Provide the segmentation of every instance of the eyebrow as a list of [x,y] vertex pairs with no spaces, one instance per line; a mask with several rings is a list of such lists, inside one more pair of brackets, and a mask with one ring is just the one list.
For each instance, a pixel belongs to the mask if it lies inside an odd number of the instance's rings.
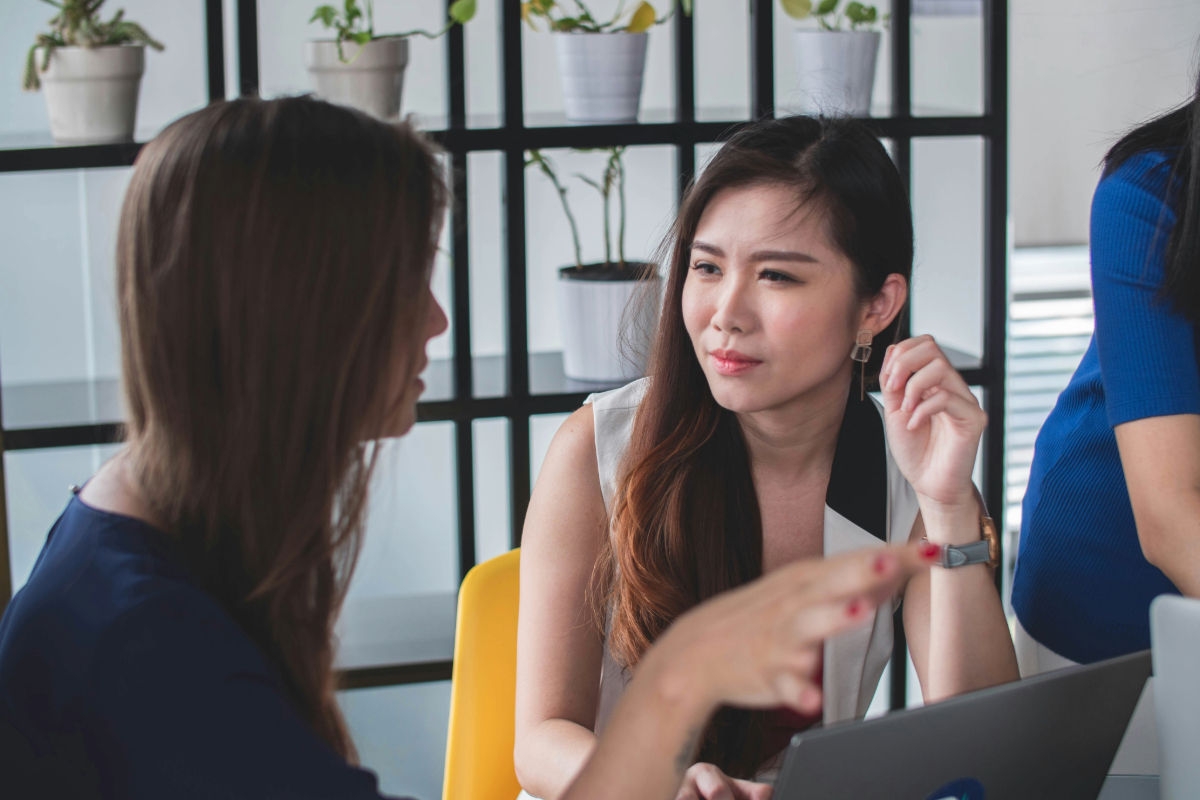
[[[775,261],[781,261],[803,263],[819,263],[818,259],[810,254],[797,251],[777,250],[762,250],[751,253],[749,258],[750,262]],[[717,257],[725,257],[724,251],[712,244],[694,239],[690,247],[694,250],[700,250]]]

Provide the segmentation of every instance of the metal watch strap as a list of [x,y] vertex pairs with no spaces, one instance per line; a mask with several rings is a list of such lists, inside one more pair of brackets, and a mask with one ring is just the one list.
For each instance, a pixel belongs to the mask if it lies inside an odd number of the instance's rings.
[[991,559],[989,542],[985,539],[964,545],[947,545],[943,547],[940,565],[945,568],[953,568],[980,563],[988,563]]

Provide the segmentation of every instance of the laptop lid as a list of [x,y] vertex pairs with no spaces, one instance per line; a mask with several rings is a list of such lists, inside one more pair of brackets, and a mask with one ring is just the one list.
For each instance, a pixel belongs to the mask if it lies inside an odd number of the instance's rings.
[[866,721],[848,723],[796,734],[790,743],[773,795],[774,800],[833,798],[905,800],[1007,800],[1011,798],[1096,798],[1152,666],[1149,650],[1088,665],[1071,667]]
[[1179,800],[1196,797],[1200,789],[1200,675],[1200,600],[1171,595],[1161,595],[1152,602],[1150,609],[1152,651],[1155,677],[1154,694],[1158,737],[1161,797],[1165,800]]

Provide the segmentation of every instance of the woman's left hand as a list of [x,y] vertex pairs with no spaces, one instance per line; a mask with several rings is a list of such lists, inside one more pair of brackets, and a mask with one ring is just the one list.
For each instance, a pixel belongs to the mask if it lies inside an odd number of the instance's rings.
[[987,423],[987,416],[966,384],[930,335],[921,335],[888,347],[880,374],[889,447],[900,469],[918,494],[942,505],[953,506],[975,501],[976,494],[972,479],[972,472],[982,432]]

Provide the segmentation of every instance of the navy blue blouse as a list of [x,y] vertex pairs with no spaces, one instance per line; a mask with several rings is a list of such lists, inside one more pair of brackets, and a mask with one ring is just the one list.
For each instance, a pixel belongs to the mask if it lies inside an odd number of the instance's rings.
[[380,798],[374,773],[348,765],[298,716],[260,650],[216,601],[193,582],[167,535],[135,519],[99,511],[73,497],[51,531],[27,584],[16,594],[0,622],[0,785],[17,788],[16,797],[129,798]]

